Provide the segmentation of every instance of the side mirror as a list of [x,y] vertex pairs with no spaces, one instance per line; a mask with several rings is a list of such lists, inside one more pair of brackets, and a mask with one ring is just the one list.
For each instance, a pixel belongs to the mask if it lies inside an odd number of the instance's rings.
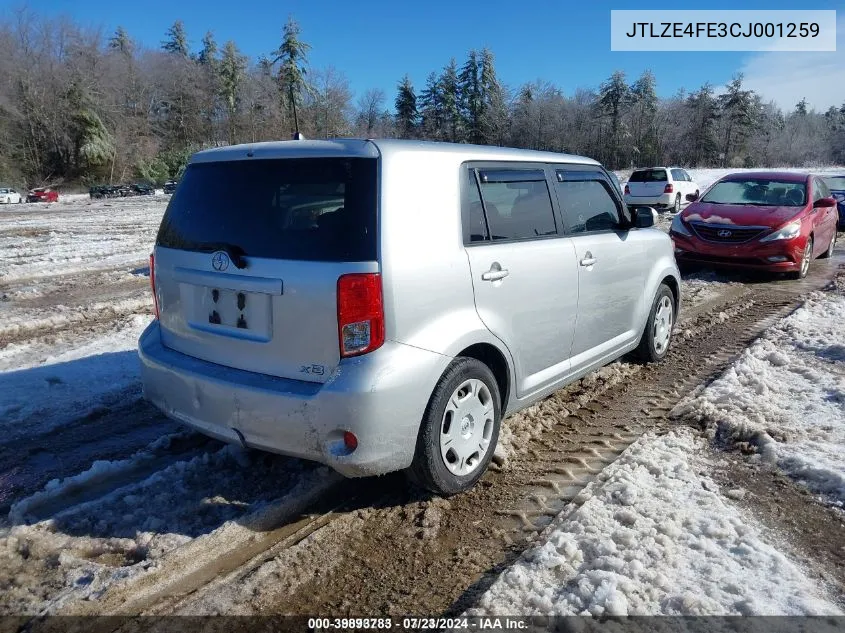
[[814,208],[826,207],[832,207],[837,205],[836,199],[832,197],[825,197],[815,201],[813,205]]
[[644,206],[636,206],[633,211],[633,225],[637,228],[646,228],[653,227],[657,221],[657,212],[652,207]]
[[699,196],[695,193],[690,193],[692,194],[686,194],[686,200],[690,202],[693,202],[697,200]]

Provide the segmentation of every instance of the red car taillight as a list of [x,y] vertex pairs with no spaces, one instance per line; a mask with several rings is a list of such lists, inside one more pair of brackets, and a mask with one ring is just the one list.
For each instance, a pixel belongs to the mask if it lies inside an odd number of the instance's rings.
[[627,183],[624,187],[624,194],[626,195],[630,195],[630,190],[628,185]]
[[664,193],[668,193],[669,194],[673,193],[673,186],[671,183],[667,183],[664,189]]
[[150,272],[149,274],[154,303],[154,314],[156,319],[159,319],[160,314],[156,290],[155,279],[155,261],[154,254],[150,254],[149,261],[149,266]]
[[343,275],[337,281],[337,304],[340,357],[348,357],[369,353],[384,344],[385,331],[381,276],[377,273],[358,273]]

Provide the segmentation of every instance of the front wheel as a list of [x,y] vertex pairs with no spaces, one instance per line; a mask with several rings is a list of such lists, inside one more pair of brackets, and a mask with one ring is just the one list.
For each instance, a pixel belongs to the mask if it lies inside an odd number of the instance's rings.
[[832,257],[835,247],[837,238],[837,232],[835,228],[828,247],[828,249],[819,257],[824,259]]
[[641,340],[635,352],[637,357],[643,362],[658,362],[664,358],[668,352],[671,341],[675,319],[675,309],[674,296],[670,288],[665,284],[661,284],[658,290],[652,305]]
[[500,393],[494,375],[485,364],[475,358],[459,357],[452,362],[438,382],[427,406],[418,436],[414,461],[406,473],[414,483],[437,494],[448,496],[468,490],[479,480],[488,467],[497,443],[501,419]]
[[788,278],[797,280],[805,278],[808,272],[812,260],[813,246],[813,238],[809,236],[804,250],[800,264],[799,270],[788,273]]

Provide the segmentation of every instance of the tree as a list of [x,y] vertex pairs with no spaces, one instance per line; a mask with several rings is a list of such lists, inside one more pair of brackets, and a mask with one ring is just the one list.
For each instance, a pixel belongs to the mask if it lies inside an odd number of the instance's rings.
[[398,126],[401,138],[411,138],[416,130],[418,114],[417,107],[417,101],[413,86],[408,75],[405,75],[398,88],[398,92],[395,103],[397,126]]
[[444,69],[438,81],[441,93],[444,122],[446,129],[445,138],[452,142],[457,142],[462,139],[463,129],[463,121],[461,113],[461,103],[462,99],[460,91],[457,64],[453,57]]
[[384,107],[385,99],[385,95],[383,91],[378,89],[369,89],[358,99],[358,111],[357,120],[359,128],[363,129],[366,137],[371,138],[375,135]]
[[631,85],[632,116],[633,144],[640,164],[656,164],[658,160],[658,143],[656,125],[656,115],[658,110],[659,100],[656,93],[656,80],[651,70],[647,70]]
[[806,116],[808,112],[808,107],[807,109],[808,103],[806,98],[802,98],[795,106],[795,113],[801,116]]
[[420,123],[422,130],[422,135],[427,138],[437,140],[441,138],[444,121],[444,114],[442,90],[436,74],[432,71],[427,78],[425,87],[421,92],[418,99],[418,103],[420,118]]
[[480,69],[477,52],[473,49],[468,53],[468,58],[458,76],[461,113],[466,126],[467,140],[471,143],[478,143],[482,141],[481,120],[483,105],[480,78]]
[[597,104],[600,116],[608,118],[610,123],[609,138],[607,142],[610,167],[615,168],[621,167],[620,156],[620,137],[622,133],[623,113],[630,104],[631,100],[631,92],[625,80],[625,74],[621,71],[615,71],[608,80],[600,86]]
[[167,39],[162,44],[162,49],[167,52],[186,58],[189,56],[189,50],[183,22],[178,19],[168,30],[166,34]]
[[125,56],[131,56],[134,48],[133,42],[132,41],[125,30],[122,26],[118,26],[113,36],[109,40],[108,45],[109,49],[118,51]]
[[292,115],[295,131],[299,129],[296,107],[301,101],[304,93],[310,91],[310,86],[306,80],[307,70],[307,54],[311,47],[300,39],[301,29],[296,21],[290,16],[283,30],[283,40],[279,48],[274,53],[273,64],[279,64],[278,79],[280,93],[283,101]]
[[226,109],[227,119],[228,143],[235,144],[237,124],[237,118],[240,102],[240,95],[247,66],[247,58],[240,53],[235,43],[229,39],[225,44],[223,49],[219,72],[220,82],[220,94]]
[[217,63],[218,48],[212,31],[207,31],[201,42],[203,46],[197,57],[197,61],[202,65],[209,67],[214,67]]
[[743,149],[745,141],[756,121],[753,95],[751,91],[742,89],[743,74],[739,73],[735,76],[726,88],[726,92],[718,97],[718,103],[723,124],[722,162],[723,166],[730,164],[731,158],[731,152],[737,152]]
[[479,81],[480,99],[480,107],[478,129],[479,141],[485,144],[504,144],[504,134],[508,121],[508,114],[505,99],[505,92],[496,75],[493,52],[486,48],[482,50]]
[[691,94],[686,101],[685,113],[688,123],[687,131],[683,140],[689,151],[689,161],[693,166],[712,164],[716,157],[718,145],[715,136],[715,125],[718,118],[718,105],[715,98],[712,86],[707,82],[696,92]]

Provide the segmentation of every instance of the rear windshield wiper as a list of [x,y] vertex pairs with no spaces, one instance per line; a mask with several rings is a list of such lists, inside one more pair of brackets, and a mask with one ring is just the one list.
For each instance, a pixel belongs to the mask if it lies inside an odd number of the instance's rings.
[[204,252],[209,252],[222,251],[226,253],[236,268],[241,269],[247,268],[247,263],[244,258],[246,254],[245,250],[240,246],[224,242],[215,242],[211,243],[203,243],[197,249]]

